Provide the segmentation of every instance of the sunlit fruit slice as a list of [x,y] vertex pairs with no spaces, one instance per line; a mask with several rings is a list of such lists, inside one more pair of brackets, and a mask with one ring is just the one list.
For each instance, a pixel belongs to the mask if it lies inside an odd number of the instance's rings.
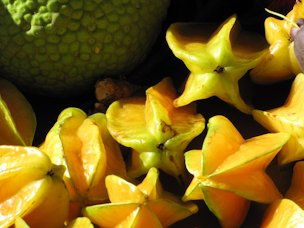
[[272,133],[261,135],[245,140],[231,122],[225,116],[214,116],[209,119],[208,126],[208,130],[201,150],[190,150],[185,153],[186,166],[188,170],[194,177],[187,189],[182,200],[204,200],[209,209],[213,212],[220,222],[223,227],[239,227],[243,222],[248,210],[249,201],[254,201],[262,203],[270,203],[282,196],[274,183],[265,171],[267,167],[289,138],[289,134],[285,133]]
[[65,167],[52,164],[48,156],[34,147],[10,146],[1,145],[0,148],[0,185],[4,187],[0,187],[0,227],[8,227],[14,224],[17,218],[22,218],[31,227],[63,227],[64,222],[68,214],[69,202],[69,195],[62,179]]

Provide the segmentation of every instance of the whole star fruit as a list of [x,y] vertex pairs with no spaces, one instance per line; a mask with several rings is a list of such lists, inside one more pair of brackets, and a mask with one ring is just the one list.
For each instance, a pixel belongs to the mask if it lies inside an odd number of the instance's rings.
[[106,76],[116,76],[130,72],[145,59],[161,31],[171,0],[131,0],[91,1],[77,0],[63,1],[59,0],[41,1],[24,0],[10,1],[2,0],[0,6],[1,21],[0,26],[0,71],[3,77],[9,79],[28,92],[48,96],[63,97],[76,95],[93,89],[97,79]]
[[131,164],[127,167],[128,175],[134,178],[138,177],[146,173],[150,168],[155,167],[177,178],[182,177],[185,173],[184,156],[183,154],[185,149],[194,138],[201,134],[205,126],[205,119],[201,114],[197,113],[195,104],[191,104],[177,108],[173,104],[173,100],[178,96],[170,78],[166,77],[156,84],[146,90],[146,97],[140,95],[118,100],[112,103],[106,111],[106,115],[108,122],[108,130],[115,140],[124,146],[132,149]]
[[252,80],[256,83],[263,84],[268,84],[282,81],[294,78],[298,73],[302,72],[299,63],[295,54],[294,45],[294,41],[292,35],[292,30],[298,27],[296,23],[298,19],[303,18],[304,16],[304,4],[300,1],[296,1],[291,11],[285,16],[283,16],[271,11],[269,12],[273,13],[277,16],[283,17],[283,19],[278,19],[271,16],[267,17],[264,22],[265,32],[265,37],[269,45],[268,50],[264,55],[262,60],[255,68],[250,71],[250,76]]
[[193,202],[182,202],[179,197],[162,189],[161,183],[159,179],[159,171],[155,168],[151,168],[141,183],[134,185],[134,184],[114,175],[110,175],[106,177],[106,184],[110,202],[108,203],[84,207],[83,212],[84,216],[88,217],[93,223],[101,227],[154,227],[168,227],[174,223],[190,216],[198,211],[198,207]]
[[47,155],[35,147],[23,146],[0,145],[0,182],[1,186],[0,193],[0,227],[9,227],[14,224],[17,218],[22,218],[29,227],[46,227],[50,228],[57,227],[64,227],[64,221],[68,215],[69,203],[69,195],[62,178],[64,171],[64,167],[53,164]]
[[201,149],[195,149],[185,152],[185,159],[187,170],[194,176],[186,190],[183,197],[183,201],[196,200],[204,200],[209,209],[216,216],[223,227],[239,227],[243,223],[248,211],[250,201],[254,201],[265,204],[270,203],[282,196],[275,184],[265,171],[268,166],[289,138],[288,133],[272,133],[261,135],[245,140],[231,122],[224,116],[218,115],[210,118],[208,122],[208,130]]
[[19,89],[14,84],[9,81],[5,79],[0,79],[0,145],[17,145],[28,146],[32,145],[33,140],[37,124],[36,121],[36,116],[33,109],[31,105],[27,99]]
[[60,113],[56,122],[48,133],[43,143],[39,148],[47,154],[48,154],[54,164],[66,166],[66,170],[64,174],[64,180],[69,192],[71,200],[70,219],[78,216],[81,209],[84,205],[103,202],[108,198],[104,181],[106,176],[110,174],[115,174],[126,178],[126,173],[125,164],[120,149],[119,144],[112,138],[107,129],[107,123],[105,114],[101,113],[96,113],[88,116],[83,110],[75,107],[70,107],[65,109]]
[[289,199],[283,198],[285,199],[279,199],[274,202],[268,207],[266,211],[260,227],[263,228],[284,227],[290,227],[299,228],[304,226],[304,213],[303,209],[293,201]]
[[252,109],[251,105],[247,104],[242,97],[239,90],[239,81],[245,74],[259,63],[263,52],[265,51],[266,43],[262,37],[255,33],[251,33],[243,30],[238,23],[236,15],[233,15],[226,20],[215,30],[208,32],[205,30],[210,30],[210,25],[206,24],[192,23],[174,23],[167,29],[166,38],[169,47],[177,58],[181,59],[190,72],[182,93],[179,97],[175,99],[174,104],[177,108],[197,100],[206,99],[210,97],[215,96],[245,113],[250,113]]
[[278,107],[268,110],[259,110],[257,109],[253,110],[252,115],[255,120],[270,132],[286,132],[291,135],[290,139],[282,149],[278,155],[278,163],[281,165],[285,165],[292,162],[304,159],[304,144],[303,127],[304,123],[303,112],[304,111],[302,102],[304,97],[303,87],[304,79],[304,74],[300,72],[295,78],[293,82],[287,98],[285,102],[282,106]]
[[303,197],[304,189],[304,161],[298,161],[300,162],[296,162],[293,167],[292,178],[291,183],[284,196],[284,197],[293,201],[303,209],[304,209],[304,195]]

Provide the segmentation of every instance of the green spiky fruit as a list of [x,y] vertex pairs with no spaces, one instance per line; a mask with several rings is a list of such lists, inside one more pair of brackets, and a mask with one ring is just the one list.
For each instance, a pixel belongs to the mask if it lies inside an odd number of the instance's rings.
[[79,93],[88,89],[102,76],[116,75],[128,72],[143,60],[159,33],[169,5],[170,0],[93,0],[89,1],[81,0],[0,0],[0,69],[1,76],[9,79],[26,90],[37,93],[58,96]]

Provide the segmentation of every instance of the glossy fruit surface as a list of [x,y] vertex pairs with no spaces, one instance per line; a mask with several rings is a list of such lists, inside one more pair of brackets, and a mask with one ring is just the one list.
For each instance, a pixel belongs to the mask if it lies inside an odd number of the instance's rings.
[[126,177],[125,165],[118,143],[112,138],[107,129],[107,122],[104,114],[100,113],[96,113],[88,116],[84,111],[78,108],[70,107],[65,109],[60,113],[56,122],[47,134],[46,139],[40,147],[50,158],[54,164],[66,166],[66,170],[64,174],[64,181],[69,191],[72,205],[75,202],[76,211],[81,209],[84,205],[105,201],[108,197],[104,181],[106,176],[110,174],[114,174]]
[[205,121],[204,117],[196,112],[196,108],[194,104],[176,108],[172,101],[177,97],[177,93],[170,78],[166,77],[155,85],[147,89],[145,96],[136,96],[116,101],[111,104],[106,113],[109,131],[113,138],[123,145],[132,149],[132,159],[130,167],[128,167],[128,174],[133,177],[138,177],[146,173],[150,168],[155,167],[175,177],[182,177],[185,173],[184,159],[183,154],[185,149],[195,137],[201,134],[205,127]]
[[249,206],[249,201],[254,201],[264,203],[270,203],[277,199],[282,198],[281,194],[274,183],[265,171],[266,168],[289,138],[288,134],[281,133],[277,134],[268,134],[262,135],[245,140],[229,120],[223,116],[213,116],[208,123],[208,131],[201,150],[190,150],[185,153],[186,166],[189,172],[194,176],[183,197],[184,201],[202,199],[219,220],[223,227],[239,227],[242,223],[247,213]]
[[85,207],[83,211],[84,215],[91,219],[91,221],[101,227],[132,227],[136,228],[145,227],[167,227],[178,221],[191,215],[197,212],[198,209],[196,205],[190,202],[188,203],[184,203],[175,195],[163,190],[159,178],[159,171],[155,168],[151,168],[142,182],[137,185],[135,185],[115,175],[109,175],[106,179],[106,184],[109,196],[110,203]]
[[63,227],[64,222],[68,214],[69,200],[69,195],[62,178],[64,167],[52,164],[48,156],[35,147],[7,146],[0,146],[0,182],[2,187],[0,191],[0,215],[1,213],[0,224],[1,227],[8,227],[14,224],[16,219],[21,216],[30,227]]

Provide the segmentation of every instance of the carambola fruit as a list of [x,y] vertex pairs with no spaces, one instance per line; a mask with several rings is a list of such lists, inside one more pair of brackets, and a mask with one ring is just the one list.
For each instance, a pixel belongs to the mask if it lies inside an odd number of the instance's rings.
[[111,104],[107,110],[106,115],[108,122],[108,128],[111,135],[122,145],[126,147],[132,148],[132,154],[131,163],[128,169],[128,174],[133,177],[137,177],[146,173],[150,168],[155,167],[175,177],[183,176],[185,172],[184,159],[184,150],[193,139],[201,133],[205,127],[205,120],[203,116],[196,112],[196,107],[194,103],[178,108],[173,105],[173,100],[178,96],[169,77],[168,77],[146,90],[146,97],[142,96],[136,96],[116,101]]
[[278,107],[268,110],[259,110],[257,109],[253,110],[252,115],[255,120],[270,132],[286,132],[291,135],[290,139],[278,155],[278,161],[280,165],[285,165],[292,162],[300,160],[304,158],[304,115],[303,117],[304,109],[303,103],[304,93],[304,74],[300,72],[296,77],[293,82],[287,98],[285,102],[282,106]]
[[62,178],[65,168],[60,165],[54,165],[46,154],[34,147],[10,146],[2,145],[0,148],[0,185],[2,186],[0,189],[0,227],[8,227],[14,224],[16,219],[21,218],[32,228],[46,227],[50,228],[59,227],[64,227],[64,222],[67,218],[69,206],[69,195]]
[[93,223],[101,227],[131,227],[135,228],[148,227],[154,228],[159,227],[168,227],[178,221],[190,216],[198,211],[198,207],[191,202],[183,203],[177,196],[163,190],[159,178],[159,171],[155,168],[151,168],[141,183],[135,185],[118,176],[112,175],[107,176],[106,182],[110,203],[90,206],[84,208],[83,211],[84,216],[88,217]]
[[263,39],[254,33],[247,33],[242,30],[237,22],[237,18],[235,14],[226,20],[214,31],[208,34],[205,29],[210,29],[208,25],[195,23],[173,23],[168,29],[166,35],[166,39],[169,46],[175,56],[183,61],[190,73],[187,79],[185,87],[182,94],[174,100],[174,106],[179,107],[185,105],[197,100],[206,99],[213,96],[216,96],[241,111],[249,114],[252,109],[251,105],[246,103],[240,93],[239,88],[239,81],[245,74],[259,63],[263,52],[266,45]]
[[201,150],[195,149],[185,152],[185,158],[187,170],[194,176],[192,181],[184,194],[183,200],[204,200],[209,209],[214,213],[223,227],[239,227],[242,223],[247,213],[250,201],[255,201],[261,203],[270,203],[282,197],[275,184],[265,171],[268,166],[289,138],[289,134],[285,133],[270,133],[258,136],[245,140],[231,122],[225,116],[214,116],[209,119],[207,134]]
[[[83,110],[74,107],[70,107],[65,109],[60,113],[56,122],[48,133],[44,142],[39,148],[50,156],[51,160],[56,164],[65,166],[66,170],[64,174],[64,179],[69,191],[72,203],[71,207],[76,210],[76,215],[83,205],[102,202],[108,199],[104,181],[107,174],[115,174],[124,177],[126,176],[125,164],[120,149],[119,144],[112,138],[107,129],[107,122],[104,113],[96,113],[88,116]],[[77,210],[77,204],[79,207]]]

